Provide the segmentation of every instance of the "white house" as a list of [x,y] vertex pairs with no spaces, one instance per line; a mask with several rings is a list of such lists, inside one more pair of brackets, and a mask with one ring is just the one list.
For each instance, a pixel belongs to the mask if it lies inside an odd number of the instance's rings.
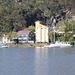
[[3,45],[4,44],[11,43],[11,41],[6,38],[9,36],[4,34],[2,40]]

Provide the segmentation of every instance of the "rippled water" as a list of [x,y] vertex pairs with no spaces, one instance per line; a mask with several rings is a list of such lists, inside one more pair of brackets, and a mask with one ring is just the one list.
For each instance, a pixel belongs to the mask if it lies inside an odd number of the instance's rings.
[[40,48],[28,47],[30,48],[24,47],[16,47],[14,48],[0,48],[0,75],[75,75],[75,48]]

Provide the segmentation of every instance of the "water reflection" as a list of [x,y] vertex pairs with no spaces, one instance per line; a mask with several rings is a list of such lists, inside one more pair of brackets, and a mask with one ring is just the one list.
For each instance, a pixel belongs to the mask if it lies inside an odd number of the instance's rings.
[[[74,59],[75,53],[73,56],[73,54],[75,51],[72,47],[71,49],[69,48],[43,48],[45,49],[41,48],[36,48],[35,51],[35,66],[34,71],[35,69],[35,74],[33,75],[74,75],[75,71],[74,73],[75,66],[72,65],[75,65],[75,62],[74,64],[75,60],[74,62],[72,62]],[[73,73],[72,71],[73,69]]]
[[35,48],[35,67],[34,71],[35,69],[35,74],[33,75],[48,75],[48,49],[40,48]]
[[21,47],[17,47],[15,48],[10,48],[4,49],[0,49],[0,75],[75,75],[75,48],[41,48],[27,47],[28,48]]

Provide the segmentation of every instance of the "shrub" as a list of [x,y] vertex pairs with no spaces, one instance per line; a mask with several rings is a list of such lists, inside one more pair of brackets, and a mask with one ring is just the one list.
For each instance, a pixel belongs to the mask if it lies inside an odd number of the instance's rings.
[[71,36],[69,39],[70,42],[73,42],[74,40],[73,36],[72,38]]
[[60,41],[65,41],[64,37],[62,36],[60,37],[59,38]]

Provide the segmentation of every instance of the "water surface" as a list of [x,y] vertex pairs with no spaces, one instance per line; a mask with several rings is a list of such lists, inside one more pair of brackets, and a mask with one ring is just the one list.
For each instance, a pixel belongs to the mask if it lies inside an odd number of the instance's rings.
[[75,75],[75,48],[42,48],[26,47],[16,47],[14,48],[0,48],[0,75]]

